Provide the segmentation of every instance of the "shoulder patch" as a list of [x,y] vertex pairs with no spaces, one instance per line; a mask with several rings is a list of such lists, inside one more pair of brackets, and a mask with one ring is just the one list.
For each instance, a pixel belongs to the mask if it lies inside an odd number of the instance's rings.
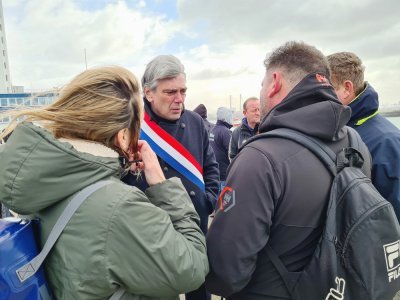
[[235,192],[231,187],[227,186],[226,185],[220,194],[219,199],[219,207],[221,211],[226,212],[228,211],[235,206]]

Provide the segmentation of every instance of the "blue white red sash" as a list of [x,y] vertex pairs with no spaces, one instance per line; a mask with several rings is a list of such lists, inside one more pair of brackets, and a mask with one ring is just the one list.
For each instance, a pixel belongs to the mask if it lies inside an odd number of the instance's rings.
[[202,167],[188,150],[172,136],[163,129],[155,122],[151,120],[149,115],[145,111],[144,116],[144,121],[141,127],[141,133],[140,138],[146,141],[157,155],[181,174],[204,191],[205,188]]

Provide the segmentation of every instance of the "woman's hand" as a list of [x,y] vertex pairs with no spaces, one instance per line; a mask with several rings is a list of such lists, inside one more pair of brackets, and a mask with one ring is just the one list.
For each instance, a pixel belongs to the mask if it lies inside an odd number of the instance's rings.
[[142,161],[135,163],[133,163],[131,167],[131,171],[136,171],[140,170],[145,172],[144,173],[147,183],[151,186],[161,182],[165,180],[165,177],[158,160],[156,155],[147,142],[143,140],[138,140],[138,152],[137,159]]

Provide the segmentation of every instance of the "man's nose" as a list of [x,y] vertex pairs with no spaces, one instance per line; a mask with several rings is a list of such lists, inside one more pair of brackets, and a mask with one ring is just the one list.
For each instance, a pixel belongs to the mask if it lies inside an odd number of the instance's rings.
[[174,102],[179,103],[185,102],[184,101],[185,98],[184,95],[178,92],[176,95],[175,100],[174,98]]

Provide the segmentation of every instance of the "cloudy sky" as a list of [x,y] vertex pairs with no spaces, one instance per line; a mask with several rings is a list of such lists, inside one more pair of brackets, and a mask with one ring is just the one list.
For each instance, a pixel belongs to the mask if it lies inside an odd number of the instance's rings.
[[186,67],[188,91],[186,102],[189,109],[203,102],[212,113],[220,105],[239,109],[240,97],[259,96],[260,86],[264,73],[263,61],[267,53],[288,40],[301,40],[314,45],[327,55],[339,51],[352,51],[360,56],[366,67],[366,78],[379,93],[382,105],[400,102],[399,88],[400,80],[400,0],[341,0],[329,1],[307,0],[76,0],[2,0],[12,84],[23,85],[27,89],[40,90],[64,85],[75,75],[89,67],[114,64],[129,68],[138,78],[142,76],[146,63],[159,54],[172,54],[180,58]]

